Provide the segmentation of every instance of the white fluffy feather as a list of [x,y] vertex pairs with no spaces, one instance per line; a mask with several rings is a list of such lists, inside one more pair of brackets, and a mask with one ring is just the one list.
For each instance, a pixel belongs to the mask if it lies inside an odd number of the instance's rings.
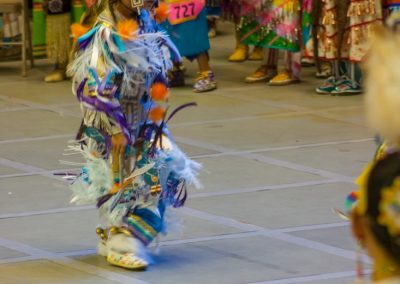
[[203,188],[198,178],[199,172],[203,166],[201,164],[194,161],[187,157],[187,155],[179,149],[179,148],[175,143],[171,149],[165,150],[160,151],[160,155],[159,160],[160,158],[162,164],[171,172],[175,173],[178,177],[184,179],[188,185],[194,185],[197,189]]
[[[79,176],[71,186],[73,193],[73,197],[71,202],[78,204],[86,204],[95,203],[99,197],[103,196],[112,186],[112,171],[110,167],[109,162],[102,157],[95,155],[97,149],[94,149],[94,146],[84,146],[79,145],[77,146],[70,146],[69,148],[74,150],[82,154],[86,161],[85,167],[87,170],[88,175],[89,183],[86,181],[84,176]],[[89,145],[95,145],[90,143],[89,143]]]

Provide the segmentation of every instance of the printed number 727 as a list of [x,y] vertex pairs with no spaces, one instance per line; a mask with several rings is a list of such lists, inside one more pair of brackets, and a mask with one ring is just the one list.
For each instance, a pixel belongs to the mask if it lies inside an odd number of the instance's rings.
[[177,18],[187,18],[193,16],[195,13],[195,4],[193,3],[189,3],[187,4],[183,4],[179,6],[175,6],[174,8],[176,11]]

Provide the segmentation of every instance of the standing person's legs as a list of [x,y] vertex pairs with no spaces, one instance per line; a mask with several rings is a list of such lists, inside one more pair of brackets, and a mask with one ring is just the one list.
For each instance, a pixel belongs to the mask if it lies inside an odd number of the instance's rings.
[[206,3],[207,13],[208,31],[208,35],[211,39],[217,35],[217,22],[220,16],[221,12],[220,1],[218,0],[207,0]]
[[46,33],[47,53],[47,57],[55,64],[54,71],[48,75],[44,77],[45,82],[57,82],[62,81],[66,79],[66,69],[68,64],[70,52],[71,43],[70,34],[70,28],[71,22],[70,17],[70,13],[62,13],[64,14],[52,15],[48,15],[46,19]]
[[301,52],[288,52],[286,53],[287,57],[287,68],[291,77],[295,80],[299,81],[300,80],[301,66]]
[[272,49],[264,48],[263,50],[264,54],[264,58],[262,62],[262,65],[257,68],[254,72],[246,77],[245,80],[246,83],[250,83],[263,82],[271,80],[277,73],[277,67],[279,52],[277,49]]
[[346,71],[344,75],[338,81],[335,88],[330,94],[338,96],[343,95],[353,95],[360,94],[362,91],[361,82],[360,84],[361,78],[361,73],[359,69],[358,64],[354,62],[347,61],[346,64]]
[[211,68],[209,62],[209,57],[207,53],[200,53],[202,54],[198,55],[196,59],[198,64],[199,72],[202,72],[211,71]]
[[233,52],[229,57],[228,60],[232,62],[241,62],[245,61],[248,57],[249,50],[249,46],[240,42],[240,35],[239,26],[237,25],[235,25],[235,34],[236,46]]
[[196,59],[199,69],[198,76],[193,87],[193,92],[204,92],[213,90],[217,88],[217,84],[215,80],[214,75],[209,64],[208,50],[210,49],[210,45],[208,36],[207,19],[206,9],[203,9],[196,19],[173,25],[167,21],[164,25],[164,29],[166,30],[182,56],[192,60]]
[[331,75],[320,86],[315,89],[316,93],[324,95],[327,94],[331,94],[335,89],[337,84],[340,80],[341,75],[343,75],[340,71],[341,60],[340,57],[342,43],[347,24],[347,12],[348,0],[339,1],[335,0],[327,0],[322,5],[321,10],[321,14],[319,19],[320,29],[318,33],[319,39],[319,54],[320,58],[329,62],[331,66]]
[[212,38],[216,37],[217,33],[217,24],[218,18],[216,17],[208,17],[207,21],[208,23],[208,34],[209,38]]
[[363,61],[369,48],[369,32],[375,24],[380,24],[382,12],[381,1],[370,1],[369,4],[375,5],[375,8],[361,13],[356,12],[357,3],[350,1],[347,5],[342,7],[339,5],[337,6],[341,9],[337,11],[345,20],[340,21],[343,27],[341,29],[346,31],[339,34],[343,35],[341,38],[341,47],[339,57],[346,65],[346,69],[340,79],[336,84],[336,89],[331,93],[334,95],[352,95],[362,93],[361,80],[361,73],[358,64]]

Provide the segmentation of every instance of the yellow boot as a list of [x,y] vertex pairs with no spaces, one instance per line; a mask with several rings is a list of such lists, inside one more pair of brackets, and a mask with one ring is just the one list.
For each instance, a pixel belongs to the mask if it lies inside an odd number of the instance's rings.
[[275,77],[270,80],[268,84],[271,86],[283,86],[295,83],[299,83],[300,82],[299,78],[294,77],[289,71],[285,70],[281,71],[275,76]]
[[240,43],[240,37],[239,32],[236,32],[236,47],[232,54],[229,56],[228,60],[231,62],[241,62],[245,61],[248,57],[249,46],[244,44]]
[[277,75],[277,71],[276,67],[274,67],[266,65],[261,65],[261,66],[257,68],[254,72],[246,77],[245,80],[246,83],[255,83],[260,82],[269,81]]
[[228,60],[231,62],[242,62],[246,60],[248,56],[248,47],[247,45],[239,44],[234,51],[230,56]]
[[262,47],[254,47],[254,48],[249,57],[248,60],[253,61],[259,61],[263,60],[264,56],[264,51]]

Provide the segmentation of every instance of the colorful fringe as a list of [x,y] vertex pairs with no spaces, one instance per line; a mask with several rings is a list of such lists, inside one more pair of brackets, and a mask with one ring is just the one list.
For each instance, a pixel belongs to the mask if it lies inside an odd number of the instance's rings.
[[159,233],[163,231],[163,220],[162,216],[158,211],[158,207],[153,211],[147,208],[136,208],[133,212],[128,214],[124,219],[124,227],[136,238],[142,241],[144,245],[148,245],[150,243],[156,238]]
[[[241,33],[242,41],[247,44],[252,45],[262,46],[266,48],[271,48],[295,52],[299,51],[301,46],[300,39],[302,29],[306,40],[310,37],[311,21],[311,14],[312,6],[310,1],[304,1],[302,6],[298,0],[276,0],[266,1],[258,0],[243,4],[241,13],[248,15],[241,27]],[[303,13],[303,22],[300,22],[301,13]]]
[[321,15],[318,30],[318,55],[320,59],[327,60],[336,60],[338,57],[339,46],[338,37],[339,30],[338,29],[337,5],[336,0],[326,0],[322,2]]
[[369,37],[373,26],[382,24],[382,17],[383,19],[381,1],[377,0],[351,0],[348,10],[347,15],[349,19],[349,25],[345,33],[343,45],[341,51],[341,57],[352,62],[360,62],[363,60],[369,49]]

